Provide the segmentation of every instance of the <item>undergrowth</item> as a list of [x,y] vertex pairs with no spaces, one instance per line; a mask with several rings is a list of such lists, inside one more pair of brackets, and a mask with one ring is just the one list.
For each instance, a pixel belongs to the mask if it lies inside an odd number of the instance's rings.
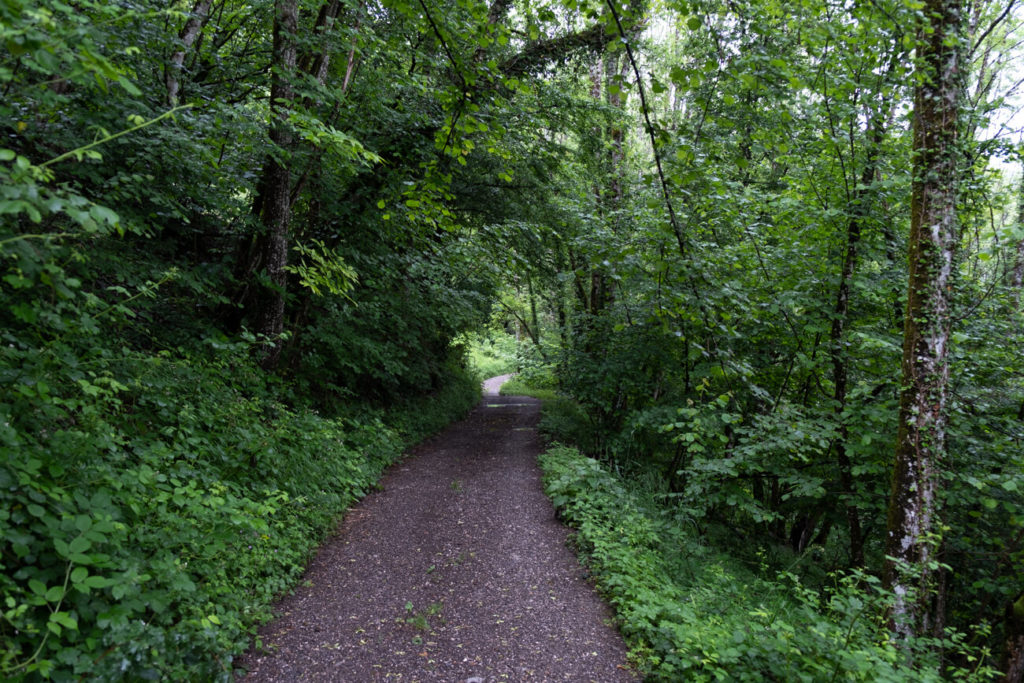
[[542,356],[538,348],[532,344],[521,344],[516,350],[516,374],[501,386],[500,391],[501,395],[518,395],[529,396],[543,400],[547,402],[557,400],[559,396],[554,366]]
[[256,368],[247,350],[220,351],[207,360],[175,361],[168,355],[129,354],[68,365],[50,364],[38,354],[27,354],[19,368],[9,347],[3,368],[18,391],[3,392],[0,418],[0,680],[231,680],[234,656],[248,647],[255,626],[269,617],[271,601],[294,585],[312,552],[344,510],[372,488],[385,467],[399,458],[406,444],[436,430],[468,409],[478,399],[478,382],[464,373],[435,394],[388,412],[366,412],[343,419],[320,415],[313,408],[284,404],[285,393]]
[[[631,489],[594,459],[584,457],[575,449],[556,445],[541,456],[545,488],[562,518],[575,530],[575,541],[600,590],[613,607],[637,665],[651,681],[764,681],[939,681],[938,663],[928,657],[930,643],[921,639],[913,668],[905,664],[904,654],[889,644],[883,618],[887,595],[876,578],[865,574],[834,576],[825,590],[809,590],[791,572],[755,573],[726,554],[704,544],[689,522],[642,490]],[[987,680],[995,673],[987,668],[971,672],[944,672],[951,678]],[[951,636],[945,647],[967,651],[961,636]]]

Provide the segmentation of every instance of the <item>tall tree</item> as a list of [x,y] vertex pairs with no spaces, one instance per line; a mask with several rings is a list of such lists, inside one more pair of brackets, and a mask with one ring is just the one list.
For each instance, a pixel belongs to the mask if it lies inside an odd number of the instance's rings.
[[[283,330],[285,286],[291,201],[291,176],[288,161],[280,156],[288,154],[294,137],[287,119],[291,104],[295,97],[292,81],[297,65],[297,42],[298,0],[278,0],[275,8],[273,61],[274,73],[271,90],[271,110],[270,139],[277,149],[268,156],[259,188],[260,220],[264,232],[261,238],[262,246],[259,250],[269,282],[258,298],[256,329],[260,332],[270,336],[278,336]],[[274,343],[265,351],[264,366],[275,366],[280,350],[280,344]]]
[[951,327],[950,309],[958,235],[957,203],[962,153],[959,136],[965,64],[963,38],[965,14],[961,0],[927,0],[924,9],[925,20],[919,32],[913,124],[914,173],[912,185],[908,296],[905,317],[898,433],[888,514],[886,579],[896,598],[890,613],[890,627],[895,639],[904,644],[930,627],[931,565],[935,560],[939,476],[946,440],[949,372],[948,355]]

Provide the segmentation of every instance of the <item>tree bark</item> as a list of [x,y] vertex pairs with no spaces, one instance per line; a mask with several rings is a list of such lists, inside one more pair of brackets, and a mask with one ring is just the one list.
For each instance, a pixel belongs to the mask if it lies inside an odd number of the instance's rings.
[[1005,629],[1006,637],[1005,650],[1006,648],[1004,671],[1005,669],[1004,683],[1024,683],[1024,592],[1006,607]]
[[[1014,266],[1011,272],[1010,283],[1012,290],[1013,302],[1014,310],[1019,310],[1020,306],[1021,291],[1024,286],[1024,237],[1017,242],[1015,255]],[[1024,225],[1024,175],[1022,175],[1020,190],[1018,194],[1018,225]]]
[[295,98],[292,82],[297,66],[297,48],[298,0],[277,0],[275,17],[273,47],[273,62],[275,67],[271,88],[271,105],[270,140],[278,148],[277,153],[268,155],[260,184],[260,220],[263,230],[256,252],[262,262],[253,265],[262,266],[268,281],[256,298],[256,331],[271,340],[265,348],[262,363],[265,369],[271,369],[276,366],[282,346],[276,339],[283,330],[291,198],[291,175],[287,161],[279,155],[287,155],[293,143],[293,135],[287,120],[291,105]]
[[957,204],[960,165],[959,130],[964,64],[962,38],[964,20],[961,0],[927,0],[923,13],[928,22],[919,35],[918,58],[913,125],[914,173],[911,202],[908,297],[905,318],[898,434],[888,512],[886,582],[895,595],[888,619],[894,641],[904,645],[916,635],[927,633],[931,617],[929,604],[936,537],[938,475],[945,447],[949,369],[947,358],[951,323],[950,302],[957,238]]
[[330,47],[330,32],[341,9],[341,0],[328,0],[320,9],[312,32],[320,38],[321,48],[318,52],[305,54],[299,66],[302,71],[314,77],[322,87],[325,84],[330,63],[331,52]]
[[165,71],[165,82],[167,93],[167,104],[172,107],[177,106],[180,89],[179,78],[187,51],[195,42],[209,14],[212,4],[212,0],[197,0],[189,18],[178,35],[180,46],[173,52]]
[[851,287],[858,257],[858,250],[864,218],[867,213],[867,188],[875,179],[879,154],[885,131],[885,120],[883,112],[877,112],[872,121],[869,133],[867,159],[863,168],[858,189],[854,191],[852,214],[847,224],[846,245],[830,334],[834,390],[835,411],[839,424],[839,434],[835,444],[835,451],[839,468],[840,482],[845,499],[845,508],[849,534],[849,561],[851,566],[862,566],[864,562],[863,547],[864,541],[858,508],[852,499],[855,486],[847,445],[849,438],[848,427],[842,415],[847,404],[849,361],[846,351],[845,329],[848,322]]

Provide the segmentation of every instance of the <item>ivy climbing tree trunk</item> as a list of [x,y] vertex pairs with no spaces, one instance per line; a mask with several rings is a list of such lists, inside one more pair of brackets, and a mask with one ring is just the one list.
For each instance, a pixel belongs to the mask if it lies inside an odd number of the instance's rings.
[[914,172],[911,202],[908,297],[905,317],[898,433],[888,514],[886,580],[896,597],[890,612],[890,629],[896,642],[906,645],[913,637],[927,632],[933,616],[929,607],[936,536],[937,498],[941,463],[945,446],[949,369],[947,357],[950,332],[950,300],[958,235],[957,206],[961,150],[959,136],[962,83],[965,68],[963,42],[964,11],[960,0],[927,0],[922,14],[926,19],[919,36],[913,126]]

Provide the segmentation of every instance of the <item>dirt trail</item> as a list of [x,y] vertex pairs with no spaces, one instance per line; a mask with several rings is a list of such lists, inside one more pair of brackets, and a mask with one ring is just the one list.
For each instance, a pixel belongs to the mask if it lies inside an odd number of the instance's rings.
[[556,521],[552,506],[543,493],[536,458],[541,446],[535,429],[540,402],[529,398],[496,396],[496,382],[491,382],[480,405],[465,419],[412,450],[406,460],[392,468],[382,482],[383,490],[368,496],[348,514],[338,534],[323,547],[305,575],[309,583],[278,605],[279,617],[259,632],[267,651],[247,654],[239,664],[250,671],[245,681],[443,681],[473,683],[505,681],[634,681],[634,675],[625,668],[625,645],[609,623],[610,613],[585,579],[585,572],[565,544],[569,532]]

